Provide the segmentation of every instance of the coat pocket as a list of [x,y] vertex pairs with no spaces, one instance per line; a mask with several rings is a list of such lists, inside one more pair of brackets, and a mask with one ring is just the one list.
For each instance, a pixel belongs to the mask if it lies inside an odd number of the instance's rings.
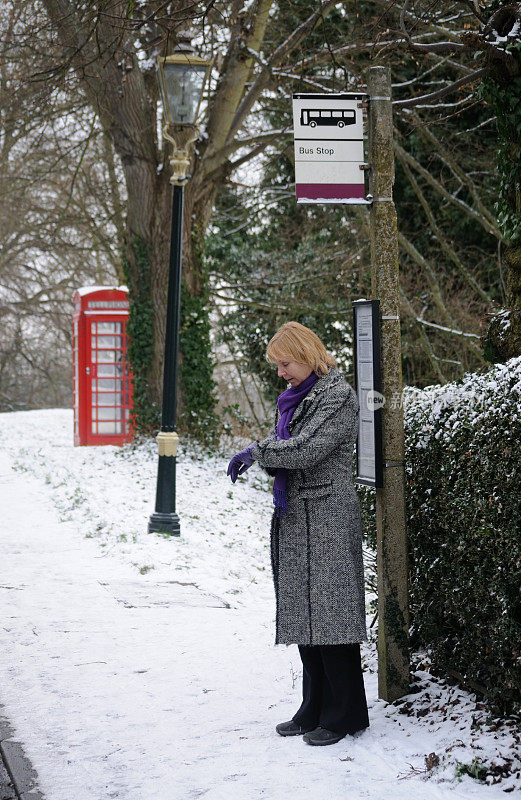
[[333,483],[332,480],[314,484],[307,484],[296,487],[300,498],[313,498],[326,497],[331,495],[333,490]]

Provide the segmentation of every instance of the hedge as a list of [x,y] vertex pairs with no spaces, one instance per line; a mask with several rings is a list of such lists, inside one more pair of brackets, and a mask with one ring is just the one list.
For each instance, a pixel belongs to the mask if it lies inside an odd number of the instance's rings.
[[[454,383],[420,389],[404,388],[404,410],[406,465],[406,491],[410,581],[411,648],[428,648],[434,673],[454,675],[461,683],[487,697],[498,714],[521,713],[521,356],[503,364],[494,365],[486,373],[468,374]],[[375,547],[374,520],[374,492],[361,492],[368,540]]]

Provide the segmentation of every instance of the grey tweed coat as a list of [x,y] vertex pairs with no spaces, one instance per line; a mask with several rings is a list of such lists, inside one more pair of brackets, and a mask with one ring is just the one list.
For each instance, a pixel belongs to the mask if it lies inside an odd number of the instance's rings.
[[276,602],[276,644],[329,645],[367,641],[360,505],[352,479],[351,465],[357,432],[359,408],[355,392],[336,367],[332,367],[327,375],[321,376],[296,408],[289,424],[291,439],[278,441],[276,434],[279,413],[277,408],[274,428],[268,437],[252,446],[252,455],[261,467],[272,476],[281,467],[288,469],[287,493],[289,510],[280,517],[273,514],[270,531],[272,568]]

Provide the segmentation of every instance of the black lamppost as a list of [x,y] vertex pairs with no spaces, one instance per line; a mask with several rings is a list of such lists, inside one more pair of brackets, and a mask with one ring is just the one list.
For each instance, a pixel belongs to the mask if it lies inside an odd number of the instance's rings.
[[159,59],[157,67],[165,120],[163,136],[175,146],[170,162],[172,173],[173,197],[165,343],[162,411],[161,428],[157,437],[159,455],[155,512],[151,515],[148,526],[148,533],[161,532],[180,536],[180,521],[175,511],[176,457],[179,438],[176,431],[178,356],[181,287],[183,206],[184,185],[189,178],[190,148],[199,134],[195,123],[205,83],[211,67],[210,62],[193,54],[185,40],[172,55]]

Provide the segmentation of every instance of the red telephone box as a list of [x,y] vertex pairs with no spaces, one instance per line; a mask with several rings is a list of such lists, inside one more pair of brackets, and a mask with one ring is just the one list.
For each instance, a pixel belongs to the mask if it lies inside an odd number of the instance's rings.
[[93,286],[78,288],[74,297],[73,330],[73,388],[74,410],[74,445],[121,444],[132,440],[133,433],[131,417],[132,399],[132,377],[127,357],[128,290],[124,287],[106,287]]

